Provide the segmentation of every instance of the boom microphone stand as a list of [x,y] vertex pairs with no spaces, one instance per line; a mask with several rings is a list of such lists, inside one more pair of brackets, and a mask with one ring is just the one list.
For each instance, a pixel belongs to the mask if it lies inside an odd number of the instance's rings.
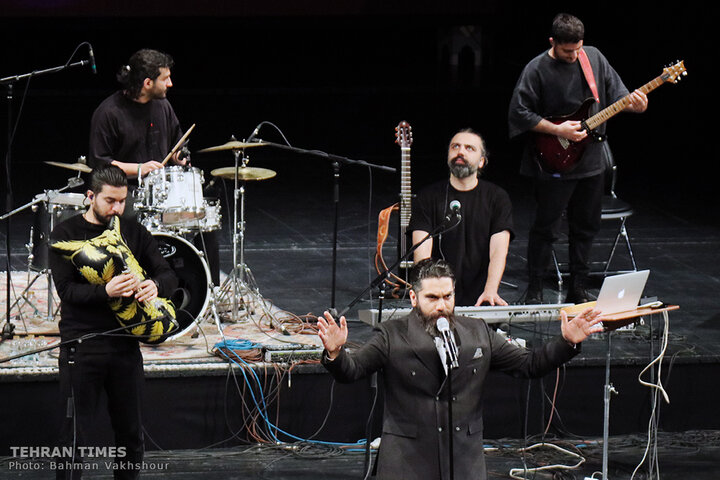
[[[332,162],[333,170],[333,198],[334,210],[333,233],[332,274],[332,287],[330,304],[331,308],[335,308],[336,292],[337,250],[340,189],[339,183],[340,179],[340,170],[341,164],[360,166],[364,166],[384,171],[393,172],[397,171],[394,167],[373,164],[362,160],[356,160],[345,157],[332,154],[317,150],[309,150],[276,143],[268,142],[255,137],[254,140],[265,144],[268,146],[301,154],[305,154],[329,160]],[[368,288],[373,288],[378,285],[375,285]]]
[[[100,336],[112,335],[116,332],[141,326],[154,322],[154,319],[150,319],[126,326],[122,326],[102,332],[89,333],[77,338],[74,338],[59,342],[59,343],[28,351],[0,359],[0,364],[9,362],[15,359],[55,349],[70,344],[77,343],[81,343],[87,340]],[[129,333],[125,335],[135,338],[139,338],[136,336]]]
[[[14,84],[27,79],[48,74],[61,72],[67,69],[81,66],[90,65],[96,73],[94,57],[90,44],[85,42],[89,47],[90,59],[72,63],[68,62],[63,65],[41,70],[35,70],[28,73],[0,78],[0,85],[6,86],[7,110],[7,136],[8,142],[5,160],[6,188],[5,207],[6,211],[12,209],[13,201],[11,175],[12,143],[16,125],[13,124],[13,118],[12,105]],[[12,338],[14,329],[10,316],[11,268],[11,259],[10,222],[9,217],[6,222],[6,301],[6,320],[2,330],[2,338]]]

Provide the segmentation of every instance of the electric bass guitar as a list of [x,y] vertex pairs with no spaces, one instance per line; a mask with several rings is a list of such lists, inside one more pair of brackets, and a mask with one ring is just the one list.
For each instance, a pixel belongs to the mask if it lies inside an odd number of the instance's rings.
[[[383,258],[382,248],[388,236],[391,214],[399,210],[399,227],[398,254],[400,258],[407,252],[408,240],[408,227],[411,216],[411,204],[412,200],[411,185],[411,161],[412,127],[405,121],[401,121],[396,128],[396,143],[401,147],[401,172],[400,201],[393,205],[381,211],[378,218],[378,226],[377,245],[375,259],[376,270],[380,273],[387,271],[387,266]],[[408,283],[400,276],[391,273],[391,277],[396,281],[386,281],[397,290]],[[409,260],[400,264],[400,272],[409,270],[413,265],[413,261]]]
[[[595,102],[594,98],[586,99],[577,111],[569,115],[547,118],[547,120],[555,124],[560,124],[566,121],[580,121],[583,128],[588,132],[588,136],[577,143],[558,136],[540,133],[534,133],[534,143],[536,151],[536,158],[542,170],[548,173],[566,173],[574,169],[580,161],[587,144],[592,141],[603,141],[602,137],[596,133],[595,129],[624,109],[629,103],[629,94],[592,116],[588,117],[589,110]],[[683,61],[677,61],[676,63],[663,69],[663,73],[638,89],[646,94],[667,82],[675,83],[687,74]]]

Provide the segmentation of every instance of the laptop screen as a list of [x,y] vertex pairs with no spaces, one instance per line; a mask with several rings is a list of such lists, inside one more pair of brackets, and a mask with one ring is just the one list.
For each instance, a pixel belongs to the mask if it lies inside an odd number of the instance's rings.
[[596,308],[604,314],[613,314],[633,310],[637,307],[649,275],[649,270],[634,272],[607,277],[604,280],[597,301]]

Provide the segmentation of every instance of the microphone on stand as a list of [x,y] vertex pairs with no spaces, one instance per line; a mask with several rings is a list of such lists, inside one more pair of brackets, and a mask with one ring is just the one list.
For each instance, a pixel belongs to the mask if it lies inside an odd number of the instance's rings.
[[450,368],[459,368],[458,355],[458,351],[453,334],[449,327],[449,321],[444,317],[439,317],[436,322],[436,326],[442,337],[443,342],[447,358],[447,363],[449,363]]
[[259,133],[260,129],[264,122],[261,122],[261,123],[257,125],[251,135],[247,138],[246,142],[250,142],[254,140],[260,140],[256,138]]
[[458,222],[462,219],[460,211],[461,207],[461,203],[457,200],[452,200],[449,205],[450,213],[445,217],[446,221],[449,221],[456,217]]
[[89,51],[89,58],[91,69],[93,74],[97,74],[97,70],[95,58],[94,53],[92,46],[88,43]]

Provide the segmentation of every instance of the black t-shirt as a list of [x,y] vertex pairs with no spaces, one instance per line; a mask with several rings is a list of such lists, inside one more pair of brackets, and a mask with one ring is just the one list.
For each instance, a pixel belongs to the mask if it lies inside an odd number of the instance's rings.
[[171,105],[167,99],[155,99],[143,104],[127,98],[122,92],[118,91],[103,101],[94,112],[91,122],[89,149],[89,165],[96,168],[101,162],[109,163],[115,160],[128,163],[142,163],[153,160],[162,161],[182,136],[181,127]]
[[[63,341],[74,339],[86,334],[103,332],[121,327],[109,305],[109,299],[104,285],[94,285],[89,283],[78,271],[71,261],[51,249],[49,255],[49,261],[55,286],[61,301],[61,319],[59,324],[60,334]],[[177,287],[178,281],[174,272],[160,253],[154,237],[141,225],[135,221],[122,219],[120,227],[122,237],[141,266],[146,272],[146,276],[156,281],[159,285],[159,297],[169,297]],[[90,223],[81,215],[77,215],[56,226],[51,234],[51,243],[64,240],[86,240],[96,237],[106,230],[107,226]],[[119,331],[116,342],[109,342],[116,348],[137,348],[137,338],[124,337],[125,331]]]
[[[430,232],[443,221],[450,211],[449,203],[457,199],[461,204],[462,220],[458,227],[433,240],[432,258],[444,258],[452,267],[456,277],[456,305],[474,305],[485,286],[489,261],[489,246],[490,238],[493,234],[507,230],[513,238],[512,204],[509,197],[503,189],[487,181],[479,179],[478,185],[470,191],[459,191],[452,187],[447,180],[433,184],[421,190],[413,201],[411,219],[408,227],[410,231],[418,230]],[[453,219],[447,224],[452,225]]]

